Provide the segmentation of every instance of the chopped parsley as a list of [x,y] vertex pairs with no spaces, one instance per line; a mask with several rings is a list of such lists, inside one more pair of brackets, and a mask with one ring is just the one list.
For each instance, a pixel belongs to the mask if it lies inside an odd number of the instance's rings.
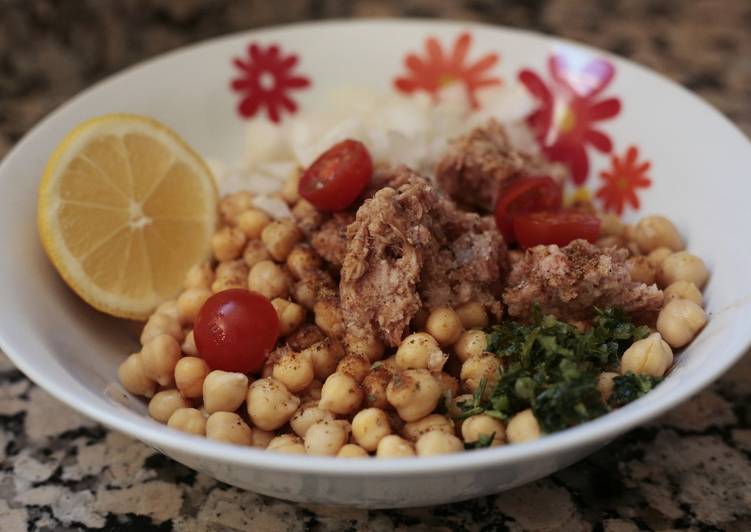
[[488,350],[500,358],[504,369],[491,393],[485,395],[483,383],[471,400],[458,405],[460,420],[482,412],[505,421],[523,409],[531,408],[545,433],[564,429],[605,414],[613,407],[624,404],[645,393],[657,383],[653,380],[625,376],[614,379],[620,381],[618,394],[614,393],[608,406],[597,389],[597,378],[603,371],[617,371],[623,352],[634,342],[646,337],[650,332],[648,326],[635,326],[624,312],[614,308],[598,310],[591,327],[583,331],[552,316],[544,316],[537,307],[530,323],[507,321],[488,330]]
[[613,380],[614,385],[612,393],[608,401],[610,406],[616,408],[622,406],[639,398],[654,388],[662,380],[645,374],[636,374],[629,372],[624,375],[615,377]]

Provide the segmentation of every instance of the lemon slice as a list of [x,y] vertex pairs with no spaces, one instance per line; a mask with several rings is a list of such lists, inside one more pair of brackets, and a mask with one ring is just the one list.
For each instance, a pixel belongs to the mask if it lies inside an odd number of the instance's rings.
[[208,257],[210,252],[209,240],[217,225],[217,194],[214,179],[202,159],[170,129],[154,120],[136,115],[111,114],[86,121],[71,131],[55,150],[47,164],[39,189],[38,224],[44,249],[63,278],[80,297],[99,310],[120,317],[142,319],[148,316],[157,305],[179,293],[187,269]]

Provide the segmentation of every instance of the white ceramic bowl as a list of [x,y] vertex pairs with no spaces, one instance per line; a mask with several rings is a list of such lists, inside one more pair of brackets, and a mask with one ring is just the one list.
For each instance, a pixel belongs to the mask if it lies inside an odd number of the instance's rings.
[[[485,26],[427,21],[370,21],[296,25],[235,35],[173,52],[130,69],[87,90],[42,121],[10,153],[0,167],[0,230],[5,251],[0,261],[0,345],[21,370],[58,399],[107,426],[137,438],[189,466],[228,483],[282,499],[370,507],[404,507],[449,502],[501,491],[549,474],[581,458],[626,431],[662,413],[710,383],[740,357],[751,340],[751,295],[745,275],[751,270],[751,247],[745,245],[744,228],[751,228],[751,179],[751,144],[724,117],[690,93],[642,67],[589,48],[533,34]],[[472,35],[471,58],[499,52],[501,61],[483,74],[512,81],[521,69],[532,69],[551,87],[547,62],[551,53],[566,58],[569,78],[581,93],[601,85],[602,93],[579,100],[591,103],[616,96],[623,105],[617,116],[596,125],[612,139],[612,153],[622,157],[630,145],[638,146],[639,161],[650,160],[651,187],[638,190],[643,213],[660,212],[672,218],[687,237],[690,250],[704,258],[713,273],[706,294],[709,325],[682,355],[666,381],[644,398],[590,423],[528,443],[433,458],[389,460],[343,460],[282,455],[222,444],[173,431],[147,418],[143,404],[131,398],[124,406],[106,393],[124,356],[135,348],[132,329],[87,307],[63,284],[42,252],[36,230],[36,188],[48,155],[67,131],[85,118],[116,111],[146,113],[172,126],[204,154],[234,159],[242,148],[244,122],[235,111],[240,96],[231,90],[229,81],[239,73],[230,60],[243,55],[249,42],[278,43],[283,53],[296,53],[300,59],[295,70],[311,78],[312,86],[290,93],[302,107],[328,89],[349,82],[394,91],[393,78],[406,73],[403,58],[409,52],[425,57],[424,40],[432,34],[445,48],[466,30]],[[594,191],[604,182],[597,172],[610,166],[609,156],[596,153],[591,143],[582,150],[591,166],[586,183]],[[613,102],[589,108],[602,117],[613,115]],[[577,158],[581,177],[581,148],[563,152]],[[604,87],[610,64],[615,78]],[[587,137],[606,149],[601,138]],[[563,85],[553,87],[560,97]]]

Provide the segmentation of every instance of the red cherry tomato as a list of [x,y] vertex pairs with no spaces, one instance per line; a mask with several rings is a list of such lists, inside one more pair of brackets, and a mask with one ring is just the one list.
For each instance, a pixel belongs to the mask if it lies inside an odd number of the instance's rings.
[[256,292],[240,289],[229,289],[215,294],[206,301],[198,313],[194,326],[194,336],[197,349],[200,355],[212,369],[246,373],[256,372],[261,369],[269,352],[274,348],[279,335],[279,321],[275,310],[267,298]]
[[513,229],[522,248],[527,248],[542,244],[546,245],[555,244],[563,246],[576,239],[583,239],[593,242],[599,237],[601,221],[597,216],[581,211],[564,210],[560,211],[540,211],[518,214],[513,217]]
[[345,209],[353,203],[369,183],[373,172],[373,165],[371,157],[365,145],[356,140],[348,139],[335,145],[324,153],[305,171],[300,180],[299,187],[299,194],[321,211],[340,211]]
[[513,215],[522,213],[545,210],[550,211],[559,209],[562,204],[562,189],[551,177],[544,177],[522,177],[514,180],[502,189],[497,200],[495,210],[495,217],[497,226],[507,243],[511,243],[516,240],[513,227]]

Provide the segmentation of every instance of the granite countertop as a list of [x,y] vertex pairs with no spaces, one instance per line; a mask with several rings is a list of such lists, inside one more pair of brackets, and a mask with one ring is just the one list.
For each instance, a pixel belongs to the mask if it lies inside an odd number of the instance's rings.
[[[217,531],[222,530],[554,530],[628,532],[640,529],[751,531],[751,355],[746,357],[718,383],[656,421],[634,430],[585,460],[550,477],[499,495],[453,505],[398,511],[371,511],[317,507],[283,502],[226,486],[180,465],[129,438],[106,429],[64,407],[26,378],[0,353],[0,531],[49,530]],[[46,113],[93,82],[142,59],[185,44],[232,31],[299,20],[357,16],[421,16],[483,21],[537,30],[602,47],[656,69],[702,95],[751,136],[751,2],[744,0],[657,1],[537,0],[533,1],[441,0],[235,2],[227,0],[137,0],[58,2],[51,0],[4,0],[0,5],[0,158]]]

